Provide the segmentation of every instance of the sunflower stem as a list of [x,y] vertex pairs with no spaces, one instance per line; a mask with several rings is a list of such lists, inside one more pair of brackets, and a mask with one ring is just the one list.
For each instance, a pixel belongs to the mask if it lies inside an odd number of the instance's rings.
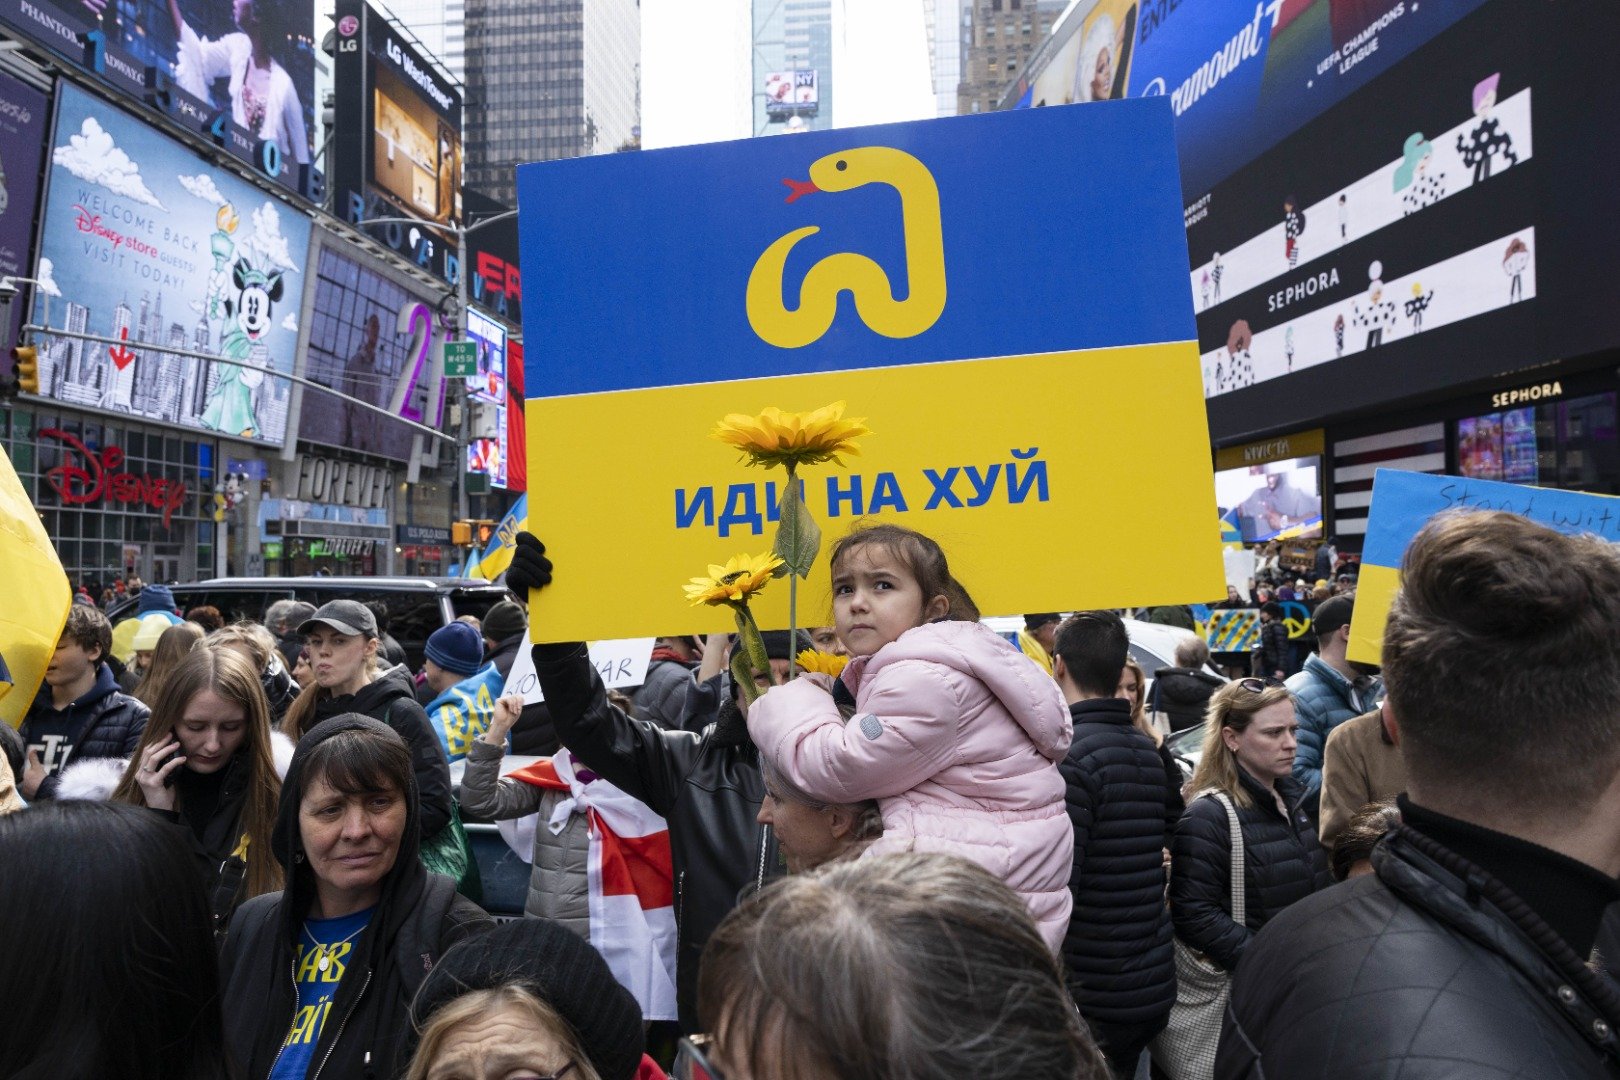
[[[789,571],[789,635],[788,650],[790,661],[789,680],[796,678],[798,673],[797,648],[797,611],[796,607],[798,574],[791,565]],[[796,511],[785,515],[783,524],[788,528],[788,547],[796,560],[798,552],[796,530],[799,515]],[[793,499],[801,497],[797,486],[796,469],[790,462],[786,467],[787,477],[787,489]]]
[[746,602],[733,604],[734,613],[739,633],[739,640],[734,648],[733,667],[733,677],[737,680],[739,663],[736,654],[739,649],[744,657],[739,666],[751,673],[750,677],[741,680],[743,693],[751,703],[759,696],[760,692],[752,677],[753,674],[765,674],[768,679],[771,669],[766,650],[757,624]]

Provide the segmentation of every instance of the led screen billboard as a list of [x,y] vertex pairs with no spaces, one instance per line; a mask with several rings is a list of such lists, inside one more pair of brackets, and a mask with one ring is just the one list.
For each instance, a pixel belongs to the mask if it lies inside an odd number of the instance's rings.
[[790,116],[816,116],[819,108],[818,74],[815,69],[769,72],[765,76],[763,93],[766,99],[766,115],[773,119],[784,119]]
[[[45,96],[13,78],[0,73],[0,276],[27,278],[33,275],[32,246],[39,205],[41,171],[49,128],[48,102]],[[13,303],[5,346],[14,341],[27,313],[25,304]],[[9,372],[12,363],[8,348],[0,350],[0,367]],[[47,293],[56,288],[46,266],[41,290]]]
[[1255,543],[1281,538],[1318,536],[1322,527],[1322,502],[1320,488],[1320,457],[1313,456],[1217,471],[1215,475],[1216,497],[1222,520],[1238,526],[1244,543]]
[[[1620,217],[1603,211],[1592,185],[1620,170],[1620,91],[1605,42],[1620,39],[1620,4],[1580,0],[1550,8],[1533,0],[1198,0],[1139,0],[1125,80],[1128,97],[1167,96],[1174,106],[1190,260],[1189,287],[1196,311],[1212,434],[1219,441],[1258,434],[1278,419],[1308,421],[1445,389],[1518,368],[1620,345],[1620,308],[1604,288],[1620,271]],[[1082,1],[1010,94],[1008,105],[1079,100],[1083,23],[1109,6]]]
[[169,116],[293,190],[317,202],[324,197],[323,181],[312,167],[315,68],[312,7],[277,0],[0,0],[0,21],[96,77],[104,85]]
[[1613,281],[1620,270],[1620,218],[1599,208],[1592,184],[1620,169],[1620,145],[1613,137],[1620,107],[1611,61],[1594,43],[1620,36],[1620,6],[1588,0],[1551,11],[1520,0],[1491,0],[1472,9],[1352,94],[1205,192],[1186,191],[1190,271],[1212,427],[1218,437],[1255,431],[1269,415],[1374,408],[1390,400],[1443,391],[1525,366],[1588,354],[1620,344],[1620,308],[1613,304]]
[[463,193],[468,230],[467,237],[470,299],[514,326],[522,324],[522,291],[518,243],[517,215],[510,208],[470,188]]
[[475,310],[467,312],[467,337],[477,345],[477,374],[465,381],[472,400],[489,404],[488,410],[474,410],[494,418],[488,433],[475,433],[469,444],[467,454],[467,472],[487,475],[492,485],[504,488],[508,486],[509,461],[507,412],[509,407],[507,346],[505,330],[499,323]]
[[[64,402],[264,443],[282,443],[290,404],[287,376],[293,372],[310,223],[308,217],[226,171],[219,170],[115,106],[69,85],[61,85],[39,249],[39,268],[49,262],[56,293],[36,289],[34,319],[43,326],[118,339],[111,345],[47,334],[40,343],[41,393]],[[141,348],[144,342],[188,349],[221,357],[215,363]]]
[[362,0],[340,0],[336,9],[336,90],[332,180],[339,215],[357,226],[374,219],[410,219],[423,225],[397,222],[373,226],[366,231],[429,272],[454,283],[457,274],[454,229],[461,225],[462,97],[459,88],[384,17]]
[[[304,376],[313,382],[345,396],[385,409],[396,399],[401,382],[426,371],[425,355],[432,347],[432,335],[421,331],[433,325],[433,299],[323,240],[313,261],[316,275],[313,304],[310,310]],[[299,436],[307,442],[332,444],[401,461],[409,461],[415,434],[409,427],[336,396],[306,386],[301,393]]]
[[1029,77],[1017,84],[1016,107],[1037,107],[1126,97],[1130,79],[1131,57],[1134,50],[1138,0],[1097,0],[1095,4],[1073,6],[1031,63]]

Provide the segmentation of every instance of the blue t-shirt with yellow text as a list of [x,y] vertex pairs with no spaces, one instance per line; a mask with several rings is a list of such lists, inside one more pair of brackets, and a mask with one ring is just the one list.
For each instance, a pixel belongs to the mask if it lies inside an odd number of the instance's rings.
[[298,1005],[287,1037],[268,1080],[302,1080],[306,1076],[324,1025],[355,945],[375,911],[374,907],[353,914],[331,919],[306,919],[294,955]]

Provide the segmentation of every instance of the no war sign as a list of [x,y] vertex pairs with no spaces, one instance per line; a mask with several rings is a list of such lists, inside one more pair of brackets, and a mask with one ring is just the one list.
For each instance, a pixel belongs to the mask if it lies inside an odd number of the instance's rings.
[[[954,573],[986,613],[1189,602],[1222,594],[1222,560],[1207,523],[1216,515],[1169,103],[1141,100],[1003,113],[527,165],[518,174],[523,273],[529,285],[525,322],[531,528],[545,540],[558,567],[554,585],[532,599],[537,635],[554,641],[725,629],[729,612],[689,608],[679,586],[713,562],[768,550],[783,494],[781,471],[748,470],[708,433],[722,416],[774,407],[797,413],[841,401],[871,429],[857,456],[801,472],[805,503],[832,543],[857,522],[890,521],[928,533],[946,549]],[[829,621],[830,599],[824,558],[801,596],[800,625]],[[763,627],[787,625],[787,589],[768,589],[754,607]]]

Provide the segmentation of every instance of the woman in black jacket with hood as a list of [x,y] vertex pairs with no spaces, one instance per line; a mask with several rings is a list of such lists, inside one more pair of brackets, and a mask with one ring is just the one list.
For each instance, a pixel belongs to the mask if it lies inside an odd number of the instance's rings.
[[314,678],[288,709],[281,729],[296,741],[322,720],[354,712],[383,722],[400,734],[410,749],[420,807],[422,843],[432,841],[451,820],[452,794],[447,756],[421,705],[416,700],[410,678],[403,667],[377,668],[378,630],[373,613],[365,606],[354,600],[335,600],[324,605],[298,628],[306,643]]
[[395,731],[379,721],[351,713],[318,723],[300,742],[281,792],[271,847],[288,875],[285,890],[253,899],[240,908],[221,949],[227,1043],[244,1076],[257,1080],[391,1080],[409,1060],[408,1005],[429,971],[449,947],[494,924],[480,908],[456,894],[451,879],[426,872],[419,860],[419,816],[409,749]]

